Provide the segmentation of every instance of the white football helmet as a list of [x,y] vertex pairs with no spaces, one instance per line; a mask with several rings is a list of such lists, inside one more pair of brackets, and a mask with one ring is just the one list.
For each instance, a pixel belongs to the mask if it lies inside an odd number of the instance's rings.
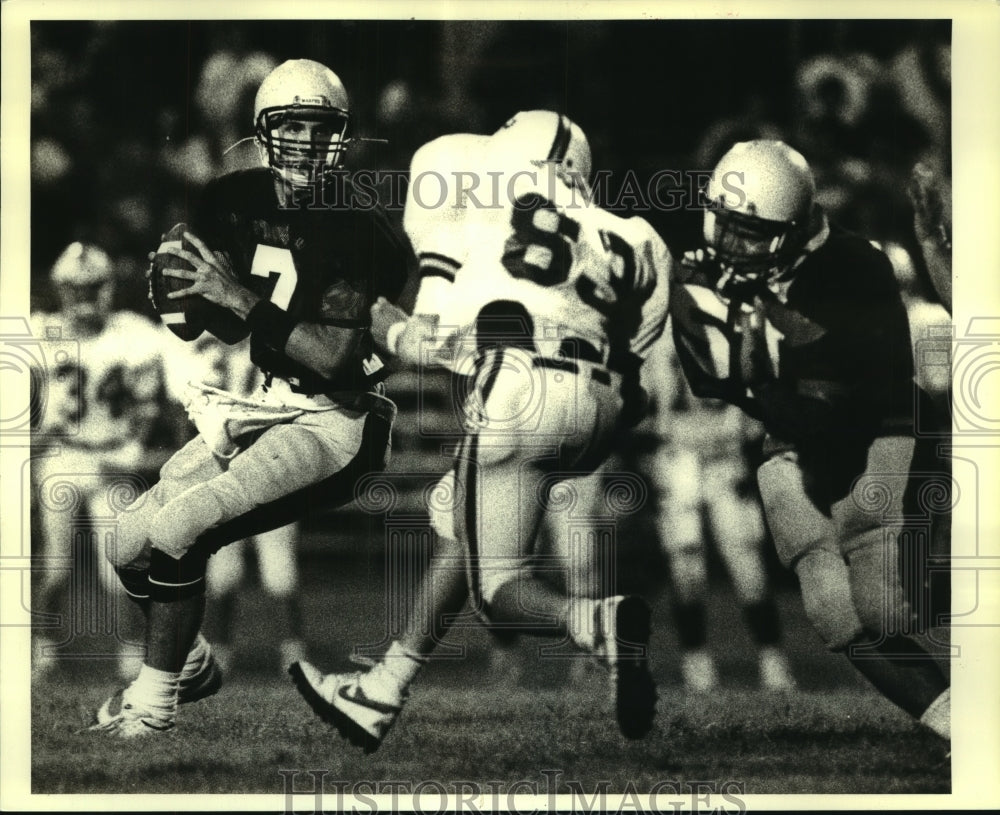
[[311,185],[339,166],[347,145],[346,134],[349,122],[349,98],[342,82],[335,73],[320,63],[311,60],[300,59],[286,61],[273,70],[262,82],[255,97],[254,116],[255,133],[263,164],[271,168],[280,179],[294,189]]
[[115,281],[114,266],[108,254],[96,245],[79,242],[74,242],[67,247],[56,260],[50,272],[50,278],[56,290],[62,313],[67,316],[74,325],[74,331],[84,334],[98,333],[104,325],[113,308]]
[[703,225],[704,238],[710,252],[721,264],[748,279],[773,277],[788,268],[801,251],[808,239],[816,189],[812,171],[803,156],[784,142],[773,140],[755,140],[735,144],[718,162],[705,191],[706,203]]
[[565,115],[543,110],[518,112],[490,137],[498,155],[523,163],[544,161],[553,162],[569,176],[587,182],[592,170],[592,161],[590,145],[582,129]]

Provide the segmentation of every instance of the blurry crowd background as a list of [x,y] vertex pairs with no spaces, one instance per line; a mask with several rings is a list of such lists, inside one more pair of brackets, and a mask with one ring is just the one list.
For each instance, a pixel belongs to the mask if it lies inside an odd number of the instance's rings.
[[329,65],[341,76],[351,95],[356,134],[388,140],[352,152],[355,167],[406,170],[412,152],[431,137],[455,131],[491,132],[517,110],[544,107],[566,112],[589,134],[597,166],[621,181],[629,170],[642,180],[659,170],[708,169],[732,141],[752,136],[784,137],[808,157],[818,176],[821,199],[838,221],[871,237],[913,246],[912,216],[905,192],[912,166],[919,159],[950,176],[950,21],[702,21],[658,20],[589,22],[287,21],[34,22],[32,28],[31,170],[32,174],[31,266],[33,307],[53,306],[44,279],[53,260],[71,239],[90,239],[104,246],[121,265],[120,305],[146,311],[142,267],[162,232],[182,217],[201,184],[217,173],[257,161],[249,141],[224,155],[225,150],[252,133],[252,100],[257,84],[273,65],[290,57],[308,57]]
[[[839,224],[902,250],[894,259],[908,296],[933,299],[913,231],[913,213],[906,193],[914,163],[921,161],[947,180],[950,176],[950,23],[946,21],[645,21],[584,22],[248,21],[52,22],[32,23],[31,181],[31,310],[56,310],[48,273],[54,260],[71,240],[91,241],[107,249],[118,266],[117,306],[152,316],[144,278],[147,254],[171,225],[184,219],[205,182],[219,173],[259,163],[251,138],[253,96],[263,76],[285,59],[303,57],[322,61],[340,75],[352,98],[353,134],[376,139],[349,151],[352,168],[406,172],[414,150],[437,135],[457,131],[492,132],[517,110],[548,108],[566,113],[589,134],[596,168],[612,174],[606,188],[619,215],[640,204],[649,179],[665,170],[706,172],[734,141],[761,137],[785,139],[807,156],[817,176],[820,201]],[[420,438],[419,428],[456,426],[444,378],[438,394],[416,394],[429,380],[399,374],[389,382],[400,408],[393,470],[445,470],[438,437]],[[612,466],[647,473],[657,449],[687,443],[706,456],[730,455],[737,466],[725,485],[739,497],[753,490],[751,470],[736,462],[745,452],[739,432],[719,443],[680,437],[689,423],[670,420],[679,398],[640,428]],[[656,501],[629,522],[630,537],[656,551]],[[642,557],[637,578],[655,587],[663,573]],[[630,177],[640,196],[617,198]],[[637,209],[656,226],[662,213]],[[372,553],[367,570],[378,569],[380,553]]]

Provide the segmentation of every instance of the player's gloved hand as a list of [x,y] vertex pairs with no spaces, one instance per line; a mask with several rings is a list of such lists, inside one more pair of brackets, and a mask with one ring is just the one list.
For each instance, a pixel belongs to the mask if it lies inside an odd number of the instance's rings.
[[416,314],[409,318],[396,343],[396,353],[399,359],[411,365],[418,365],[428,362],[427,353],[428,347],[434,343],[437,332],[438,320],[437,315]]
[[409,315],[398,306],[389,302],[385,297],[379,297],[370,309],[371,321],[371,331],[373,339],[380,348],[387,350],[395,354],[395,349],[390,346],[388,335],[390,328],[407,320]]

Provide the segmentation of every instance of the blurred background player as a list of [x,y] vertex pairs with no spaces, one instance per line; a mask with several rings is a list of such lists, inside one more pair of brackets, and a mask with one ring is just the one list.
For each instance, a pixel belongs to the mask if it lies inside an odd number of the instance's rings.
[[[644,406],[638,392],[639,366],[666,321],[668,254],[661,240],[642,218],[624,219],[585,203],[591,166],[590,146],[582,130],[565,116],[549,111],[519,112],[490,137],[456,134],[429,142],[414,155],[404,223],[420,262],[421,283],[412,317],[380,300],[373,309],[374,330],[384,334],[386,347],[409,364],[440,366],[474,375],[474,385],[463,407],[467,428],[452,469],[439,486],[453,500],[430,510],[439,546],[403,634],[372,669],[360,674],[324,674],[308,663],[293,664],[291,673],[308,704],[345,737],[369,750],[376,749],[402,709],[411,683],[469,597],[473,610],[489,626],[530,636],[557,637],[609,668],[619,727],[626,738],[643,738],[653,726],[656,694],[648,663],[649,609],[639,596],[574,597],[539,567],[538,531],[557,481],[593,473],[612,451],[618,434]],[[453,184],[443,205],[423,205],[418,180],[428,167]],[[488,173],[508,173],[496,206],[484,206],[461,178],[486,182]],[[434,563],[466,562],[467,582],[458,569],[434,567]]]
[[841,652],[887,698],[946,740],[950,737],[950,683],[924,647],[908,635],[915,612],[899,578],[899,565],[907,555],[902,520],[924,477],[922,449],[929,442],[914,434],[914,399],[926,398],[915,384],[908,319],[890,261],[868,241],[832,225],[815,201],[815,181],[805,157],[781,141],[756,140],[735,144],[717,163],[706,189],[703,209],[672,235],[671,250],[681,263],[671,298],[673,333],[683,368],[695,395],[725,399],[764,422],[764,461],[756,473],[766,515],[781,563],[796,570],[807,616],[831,651]]
[[[97,596],[66,597],[75,539],[82,534],[96,540],[98,584],[115,598],[123,597],[117,578],[103,556],[103,537],[112,530],[121,497],[113,498],[109,491],[114,487],[137,495],[155,481],[158,468],[180,441],[185,421],[182,407],[168,389],[167,360],[171,338],[165,329],[137,313],[115,308],[116,273],[113,261],[103,249],[91,243],[74,242],[60,254],[49,275],[59,310],[33,315],[33,334],[44,341],[47,368],[36,372],[45,403],[33,432],[50,444],[46,452],[35,460],[32,471],[37,493],[36,503],[42,543],[34,552],[43,566],[33,608],[44,615],[62,612],[63,639],[57,642],[48,629],[37,632],[33,666],[37,673],[52,667],[61,647],[69,651],[70,624],[79,630],[82,620],[69,620],[66,613],[98,608]],[[119,664],[124,674],[134,669],[142,651],[122,645]],[[87,552],[74,568],[90,571]],[[119,615],[127,615],[129,603],[116,603]],[[120,616],[119,636],[129,629]],[[80,591],[85,581],[73,580],[74,591]],[[66,488],[73,491],[68,502]]]
[[[233,644],[239,597],[246,586],[246,560],[253,552],[261,588],[269,598],[268,608],[279,631],[279,664],[283,673],[290,663],[305,658],[299,595],[300,590],[297,551],[299,524],[295,522],[277,529],[264,532],[221,548],[208,562],[206,584],[209,607],[206,616],[206,634],[220,668],[226,672],[237,660]],[[192,371],[196,380],[238,395],[249,396],[260,383],[261,373],[251,364],[244,344],[226,345],[206,332],[192,343]]]
[[670,602],[681,650],[681,674],[687,690],[705,693],[719,685],[719,675],[708,637],[707,602],[710,591],[708,549],[710,541],[719,553],[756,649],[760,685],[768,690],[791,690],[796,684],[780,644],[781,628],[777,606],[770,589],[763,549],[767,534],[749,459],[751,448],[761,440],[762,428],[739,409],[722,401],[694,398],[685,380],[670,336],[658,340],[643,368],[643,382],[655,409],[650,421],[661,443],[649,464],[649,475],[657,494],[657,523],[670,574]]

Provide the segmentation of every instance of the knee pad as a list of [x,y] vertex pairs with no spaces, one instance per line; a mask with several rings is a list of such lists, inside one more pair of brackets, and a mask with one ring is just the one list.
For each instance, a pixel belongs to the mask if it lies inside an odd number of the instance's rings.
[[177,558],[181,557],[192,547],[199,535],[219,523],[223,519],[224,509],[223,504],[213,490],[207,484],[199,484],[190,488],[166,504],[154,517],[150,525],[149,536],[154,548]]
[[151,522],[162,507],[153,491],[146,493],[117,516],[116,535],[105,547],[105,556],[114,567],[131,565],[139,561],[148,566],[148,560]]
[[853,603],[847,565],[838,554],[822,549],[814,549],[804,555],[795,565],[795,571],[799,579],[803,603],[807,617],[830,651],[841,651],[847,648],[863,630]]
[[150,558],[150,566],[148,574],[150,599],[159,602],[175,602],[205,593],[205,576],[207,565],[207,556],[199,547],[189,551],[178,560],[157,549],[152,550]]

